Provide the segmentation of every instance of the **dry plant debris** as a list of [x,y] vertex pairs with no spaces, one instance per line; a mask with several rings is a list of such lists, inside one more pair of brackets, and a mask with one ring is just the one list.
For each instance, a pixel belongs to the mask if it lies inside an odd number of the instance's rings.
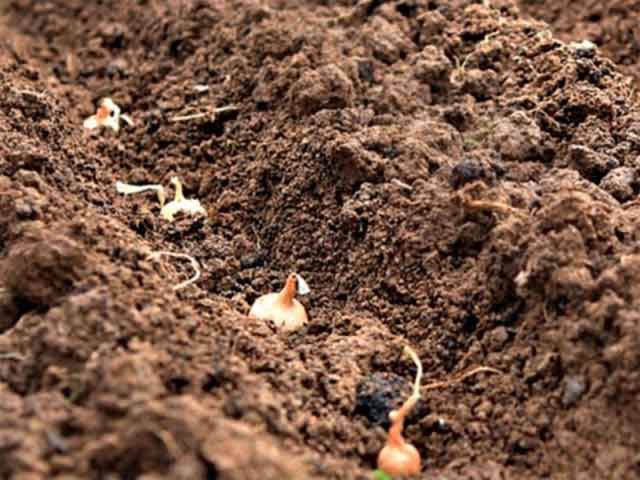
[[[215,120],[216,116],[220,113],[239,110],[239,106],[231,105],[229,106],[221,107],[210,110],[204,112],[200,112],[191,114],[187,114],[175,116],[169,119],[170,122],[181,122],[193,120],[207,117],[211,120]],[[193,88],[195,88],[197,92],[203,92],[207,90],[198,90],[199,85]]]

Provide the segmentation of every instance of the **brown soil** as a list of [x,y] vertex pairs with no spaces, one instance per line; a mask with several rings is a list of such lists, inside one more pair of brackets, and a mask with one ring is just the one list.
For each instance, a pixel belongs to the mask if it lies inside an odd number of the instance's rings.
[[605,55],[613,59],[624,73],[635,77],[637,82],[640,82],[640,30],[638,26],[640,22],[640,0],[613,0],[603,1],[581,0],[520,0],[523,11],[537,18],[548,22],[557,36],[566,41],[573,41],[590,40],[600,47]]
[[[115,1],[17,0],[6,3],[0,50],[0,479],[369,479],[384,440],[388,412],[409,394],[414,370],[401,348],[409,343],[424,361],[426,382],[447,379],[478,364],[500,369],[503,375],[480,374],[450,388],[427,392],[407,422],[406,436],[423,454],[423,478],[473,479],[640,479],[640,110],[632,84],[602,52],[554,39],[545,23],[522,19],[515,1],[425,0]],[[301,273],[313,289],[303,300],[311,316],[307,328],[289,335],[245,315],[256,296],[279,288],[290,271]],[[167,184],[174,174],[184,180],[186,196],[200,199],[208,210],[208,220],[180,217],[173,224],[162,220],[153,194],[121,197],[114,182]],[[112,96],[136,125],[90,135],[81,124],[104,96]],[[199,282],[177,293],[170,288],[192,274],[189,262],[146,259],[157,249],[192,254],[203,266]],[[171,117],[233,105],[236,109],[185,122],[170,122]]]

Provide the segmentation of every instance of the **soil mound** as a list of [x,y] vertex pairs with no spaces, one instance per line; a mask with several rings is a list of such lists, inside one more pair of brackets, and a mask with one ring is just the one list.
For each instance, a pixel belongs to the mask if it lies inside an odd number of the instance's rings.
[[[576,38],[555,37],[546,23],[526,18],[515,1],[425,0],[122,1],[13,0],[5,6],[0,47],[0,419],[0,478],[59,479],[367,479],[385,440],[386,415],[409,394],[414,373],[401,351],[409,343],[424,361],[426,382],[447,379],[480,364],[501,370],[501,375],[481,374],[449,388],[425,394],[407,422],[405,434],[423,456],[423,478],[639,478],[640,420],[640,110],[632,82],[615,63],[628,54],[611,44],[619,58]],[[311,318],[307,327],[289,335],[246,315],[255,297],[278,290],[290,271],[301,273],[312,289],[302,300]],[[183,180],[185,197],[200,200],[208,215],[163,220],[154,194],[122,196],[115,182],[169,186],[173,175]],[[111,97],[132,120],[119,130],[83,131],[82,124],[103,97]],[[171,288],[194,274],[188,261],[150,255],[159,251],[183,252],[196,258],[202,274],[196,283],[178,291]]]

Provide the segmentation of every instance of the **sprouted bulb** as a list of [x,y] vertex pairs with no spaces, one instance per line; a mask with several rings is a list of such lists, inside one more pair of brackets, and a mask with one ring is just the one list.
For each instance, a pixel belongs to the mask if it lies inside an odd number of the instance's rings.
[[182,185],[180,181],[177,177],[172,177],[170,181],[175,186],[175,195],[174,200],[165,205],[161,210],[161,216],[168,221],[173,221],[174,217],[177,213],[182,211],[190,215],[201,215],[206,216],[206,212],[198,199],[186,199],[183,194]]
[[417,371],[412,394],[398,410],[392,411],[389,415],[391,422],[385,447],[380,451],[377,461],[379,470],[393,477],[405,477],[419,475],[421,468],[421,459],[418,450],[412,445],[406,442],[402,435],[405,419],[414,407],[420,398],[421,389],[426,391],[445,388],[462,381],[472,376],[482,373],[489,373],[502,374],[499,370],[490,367],[482,366],[475,367],[448,380],[431,383],[421,387],[421,382],[423,371],[421,362],[417,355],[408,345],[403,351],[416,363]]
[[120,108],[112,99],[107,97],[101,100],[96,113],[85,120],[83,124],[84,128],[91,130],[101,127],[106,127],[110,128],[116,132],[118,132],[120,128],[120,121],[121,119],[131,126],[133,125],[133,121],[128,115],[122,114]]
[[171,182],[175,188],[175,195],[173,200],[165,205],[166,195],[164,187],[156,184],[146,185],[132,185],[117,181],[116,186],[117,192],[126,195],[136,194],[148,191],[155,191],[161,206],[160,215],[166,220],[173,221],[176,214],[180,212],[190,215],[199,215],[206,216],[207,212],[201,204],[199,200],[193,199],[186,199],[184,196],[181,181],[176,177],[172,177]]
[[291,273],[287,279],[284,288],[279,292],[266,294],[256,299],[250,311],[250,315],[257,318],[271,321],[278,327],[286,331],[293,331],[303,327],[308,321],[308,317],[304,307],[295,297],[296,293],[300,295],[305,295],[311,292],[308,285],[301,276],[295,273]]
[[415,362],[417,368],[417,372],[412,394],[398,410],[392,411],[389,415],[391,422],[391,426],[389,430],[386,445],[379,453],[377,461],[378,468],[392,477],[402,477],[418,475],[421,469],[421,461],[420,454],[414,446],[406,442],[402,434],[405,419],[420,398],[420,386],[422,374],[422,365],[417,355],[408,345],[403,351]]

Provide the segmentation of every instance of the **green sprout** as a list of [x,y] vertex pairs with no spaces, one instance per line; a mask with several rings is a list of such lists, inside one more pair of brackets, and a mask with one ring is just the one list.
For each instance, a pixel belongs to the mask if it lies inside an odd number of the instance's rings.
[[374,480],[393,480],[392,477],[382,470],[378,469],[373,472],[373,476]]

